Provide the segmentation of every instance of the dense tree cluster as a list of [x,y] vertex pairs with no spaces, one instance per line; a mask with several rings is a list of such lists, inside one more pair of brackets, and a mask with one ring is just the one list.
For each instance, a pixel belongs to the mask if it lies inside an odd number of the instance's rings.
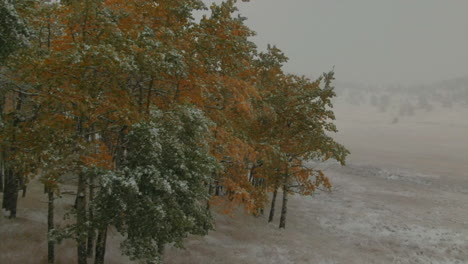
[[[205,234],[212,227],[210,210],[214,208],[229,213],[237,206],[243,206],[250,214],[261,215],[271,193],[273,206],[280,188],[283,196],[280,227],[285,228],[288,193],[312,194],[319,186],[331,188],[328,178],[320,171],[305,166],[305,161],[335,159],[343,164],[348,151],[330,137],[330,132],[338,132],[332,122],[333,72],[327,73],[315,80],[286,73],[281,69],[287,58],[278,48],[270,46],[261,53],[249,39],[255,33],[244,24],[245,18],[236,15],[236,0],[230,0],[210,6],[209,13],[198,20],[193,18],[193,11],[207,9],[200,0],[153,0],[17,1],[1,0],[0,12],[6,13],[1,29],[0,102],[0,136],[3,207],[15,218],[18,193],[32,177],[40,177],[49,198],[49,263],[54,263],[54,244],[62,238],[76,239],[78,263],[84,264],[93,256],[95,263],[104,263],[107,228],[111,226],[123,235],[122,252],[132,258],[156,263],[160,262],[164,245],[170,243],[180,246],[188,234]],[[63,175],[76,176],[77,195],[73,211],[74,221],[63,230],[54,230],[54,200],[60,192],[60,185],[69,178]],[[274,218],[274,205],[269,220]]]

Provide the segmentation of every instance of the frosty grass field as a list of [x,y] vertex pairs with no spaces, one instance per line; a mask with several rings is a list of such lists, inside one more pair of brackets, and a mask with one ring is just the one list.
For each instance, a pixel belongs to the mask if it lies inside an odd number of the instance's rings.
[[[267,216],[256,217],[245,215],[240,211],[234,217],[216,214],[216,230],[205,237],[188,237],[185,250],[170,248],[166,249],[165,257],[166,263],[198,263],[202,264],[219,263],[273,263],[284,264],[293,263],[342,264],[391,263],[468,263],[468,118],[467,108],[418,113],[392,124],[390,116],[378,113],[368,115],[373,110],[356,107],[341,108],[337,107],[338,140],[346,145],[352,153],[345,168],[331,162],[314,165],[321,167],[331,179],[334,189],[331,193],[318,192],[312,197],[291,196],[286,230],[278,230],[276,221],[267,225]],[[18,218],[12,221],[2,217],[0,221],[0,263],[46,263],[47,246],[45,236],[47,198],[39,184],[32,182],[27,198],[20,198]],[[115,231],[110,230],[106,263],[132,263],[127,259],[121,256],[117,248],[119,239]],[[73,241],[64,241],[57,249],[57,263],[72,263],[75,259],[75,249]],[[60,214],[70,207],[73,201],[74,186],[64,185],[64,196],[56,206]]]

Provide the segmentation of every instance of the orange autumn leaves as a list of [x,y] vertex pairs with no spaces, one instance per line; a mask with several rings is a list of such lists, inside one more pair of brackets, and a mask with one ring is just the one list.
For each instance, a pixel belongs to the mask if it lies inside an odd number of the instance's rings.
[[88,167],[95,168],[99,168],[105,170],[112,170],[114,169],[114,165],[112,157],[110,152],[106,145],[101,142],[98,142],[96,147],[96,151],[86,156],[82,156],[81,159],[85,166]]
[[[169,0],[150,1],[140,0],[90,0],[86,1],[66,1],[70,4],[50,5],[50,11],[37,14],[39,22],[32,24],[38,32],[46,32],[38,42],[50,45],[40,45],[31,64],[26,60],[16,64],[17,75],[24,76],[23,81],[36,84],[32,90],[34,103],[43,106],[40,111],[50,118],[39,119],[43,127],[60,127],[71,135],[78,129],[71,124],[81,119],[81,135],[88,138],[79,159],[83,166],[113,170],[115,166],[115,157],[122,133],[127,133],[125,128],[148,118],[151,108],[170,110],[178,105],[190,104],[202,110],[212,122],[213,139],[210,143],[212,155],[224,166],[212,179],[223,188],[221,196],[214,196],[212,204],[223,205],[223,209],[230,213],[237,205],[243,205],[248,211],[256,212],[265,206],[268,192],[278,187],[286,172],[293,175],[291,185],[298,184],[302,194],[310,194],[320,185],[330,188],[330,183],[323,173],[302,166],[303,161],[315,155],[323,159],[341,157],[330,153],[343,153],[342,149],[323,134],[325,123],[331,117],[325,105],[334,93],[321,87],[322,79],[314,81],[284,73],[281,65],[287,60],[278,48],[270,48],[262,54],[249,39],[254,34],[236,14],[235,0],[211,6],[211,14],[204,17],[198,22],[192,19],[192,12],[203,7],[201,2],[194,0],[173,1]],[[253,169],[251,164],[261,164]],[[249,179],[249,170],[254,176]],[[103,137],[91,137],[98,134]]]

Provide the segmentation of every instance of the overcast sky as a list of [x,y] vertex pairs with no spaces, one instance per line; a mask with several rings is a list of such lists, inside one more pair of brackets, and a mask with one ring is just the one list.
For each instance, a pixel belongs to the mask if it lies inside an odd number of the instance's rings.
[[[248,19],[246,24],[258,34],[253,40],[260,49],[264,49],[268,43],[275,44],[286,53],[290,60],[286,67],[287,71],[313,77],[335,66],[337,80],[373,84],[419,84],[465,76],[468,76],[468,0],[253,0],[249,3],[239,3],[240,13]],[[205,0],[206,3],[221,2],[217,0]]]

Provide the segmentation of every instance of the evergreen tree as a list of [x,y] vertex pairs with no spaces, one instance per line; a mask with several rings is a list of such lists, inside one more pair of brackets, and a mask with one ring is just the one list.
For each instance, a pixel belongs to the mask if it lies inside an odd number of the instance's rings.
[[97,225],[114,225],[125,238],[122,245],[124,253],[134,259],[153,261],[159,263],[165,244],[172,243],[181,247],[183,238],[190,234],[204,235],[212,227],[210,214],[206,207],[206,202],[209,198],[207,182],[219,166],[209,152],[208,142],[209,138],[209,122],[200,111],[188,106],[182,106],[168,112],[163,112],[159,110],[153,110],[148,121],[138,123],[132,126],[125,138],[126,153],[122,167],[115,171],[108,171],[100,177],[100,189],[93,203],[96,213]]

